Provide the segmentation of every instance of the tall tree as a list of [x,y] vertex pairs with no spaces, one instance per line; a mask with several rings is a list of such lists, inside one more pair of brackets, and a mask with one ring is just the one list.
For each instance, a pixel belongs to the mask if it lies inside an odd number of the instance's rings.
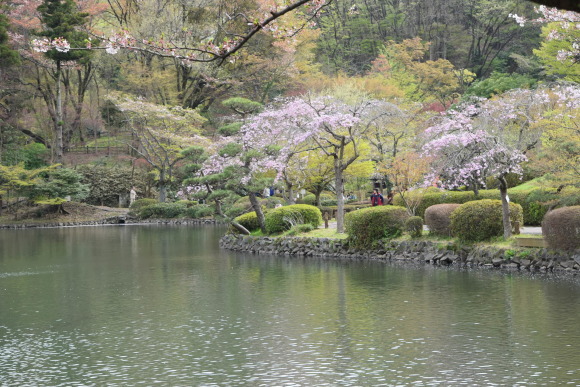
[[[76,3],[72,0],[45,0],[38,8],[43,29],[37,32],[37,36],[42,36],[52,42],[56,42],[56,46],[45,51],[45,56],[56,64],[51,74],[54,81],[55,93],[55,100],[53,106],[47,94],[45,98],[50,110],[54,112],[51,116],[56,136],[56,163],[62,163],[65,146],[63,130],[64,126],[62,84],[63,80],[63,64],[67,62],[83,62],[87,63],[91,55],[91,51],[77,50],[70,51],[70,47],[77,48],[87,46],[89,35],[77,29],[87,23],[88,13],[79,12]],[[90,66],[89,74],[85,74],[85,85],[81,86],[86,92],[87,79],[90,79]],[[79,101],[78,109],[82,109],[82,101]]]

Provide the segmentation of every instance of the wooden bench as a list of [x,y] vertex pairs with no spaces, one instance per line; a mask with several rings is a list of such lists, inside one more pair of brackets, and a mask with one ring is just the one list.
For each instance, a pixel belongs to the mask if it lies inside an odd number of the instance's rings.
[[546,247],[547,245],[544,239],[543,238],[521,237],[516,237],[516,245],[519,247]]

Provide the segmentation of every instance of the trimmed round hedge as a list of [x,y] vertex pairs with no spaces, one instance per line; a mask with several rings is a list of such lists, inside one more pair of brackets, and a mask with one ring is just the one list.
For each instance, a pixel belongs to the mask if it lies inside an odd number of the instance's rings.
[[544,218],[542,224],[542,234],[547,243],[550,248],[573,251],[574,250],[580,248],[580,206],[572,206],[570,207],[565,207],[553,210],[547,213]]
[[345,215],[345,228],[348,235],[349,244],[356,248],[372,248],[374,243],[385,238],[394,238],[400,236],[404,229],[406,220],[409,216],[407,211],[404,207],[398,206],[376,206],[351,212]]
[[251,232],[257,230],[261,227],[259,225],[257,216],[255,211],[252,212],[249,212],[241,215],[235,218],[234,220],[241,225]]
[[[451,227],[452,235],[464,241],[482,241],[503,235],[502,206],[501,200],[484,199],[468,202],[463,204],[453,211],[451,215]],[[522,208],[519,204],[509,203],[510,213],[510,221],[512,224],[517,221],[523,226],[523,212]]]
[[451,236],[451,232],[450,225],[451,222],[450,217],[452,212],[456,209],[462,205],[460,204],[437,204],[427,208],[425,211],[425,224],[428,226],[430,234],[442,236]]
[[310,224],[316,228],[322,224],[322,215],[320,210],[314,206],[303,204],[297,204],[276,208],[269,211],[265,216],[265,224],[266,232],[269,234],[277,233],[285,231],[297,224]]

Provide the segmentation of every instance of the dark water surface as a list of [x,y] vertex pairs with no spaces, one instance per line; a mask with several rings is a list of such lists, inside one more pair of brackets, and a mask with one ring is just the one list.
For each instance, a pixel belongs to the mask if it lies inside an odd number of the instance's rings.
[[394,266],[375,263],[333,262],[311,259],[249,255],[220,250],[216,243],[224,229],[213,227],[122,226],[31,230],[0,230],[0,386],[38,385],[62,386],[89,385],[296,386],[461,385],[580,385],[580,284],[570,280],[536,279],[519,275]]

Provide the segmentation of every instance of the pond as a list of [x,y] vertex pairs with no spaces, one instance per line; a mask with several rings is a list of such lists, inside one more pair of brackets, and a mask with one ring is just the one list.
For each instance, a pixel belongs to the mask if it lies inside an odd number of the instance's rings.
[[580,314],[580,285],[575,280],[425,267],[406,267],[368,262],[338,262],[325,260],[242,254],[218,249],[218,240],[225,229],[211,226],[162,226],[150,225],[17,230],[0,230],[0,385],[92,385],[315,386],[442,385],[511,385],[580,384],[580,337],[578,325]]

